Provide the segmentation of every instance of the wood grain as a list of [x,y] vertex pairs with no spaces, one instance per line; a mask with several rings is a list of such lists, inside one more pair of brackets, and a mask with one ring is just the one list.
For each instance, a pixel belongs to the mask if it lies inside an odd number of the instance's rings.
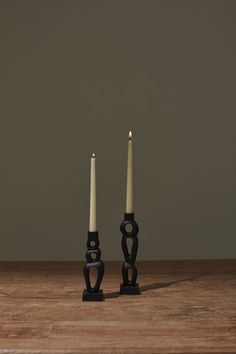
[[81,297],[84,286],[81,262],[0,262],[0,354],[53,354],[89,354],[113,353],[111,354],[198,353],[236,353],[236,260],[220,260],[216,261],[180,261],[138,262],[139,282],[142,292],[141,296],[119,296],[118,290],[121,279],[121,262],[107,262],[103,286],[106,296],[106,301],[98,303],[82,302]]

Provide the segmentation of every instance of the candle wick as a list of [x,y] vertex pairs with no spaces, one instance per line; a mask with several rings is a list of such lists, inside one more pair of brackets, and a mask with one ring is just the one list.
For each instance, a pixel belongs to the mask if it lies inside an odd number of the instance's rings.
[[92,156],[92,158],[95,158],[95,153],[93,153]]
[[129,140],[133,139],[132,138],[132,131],[129,131]]

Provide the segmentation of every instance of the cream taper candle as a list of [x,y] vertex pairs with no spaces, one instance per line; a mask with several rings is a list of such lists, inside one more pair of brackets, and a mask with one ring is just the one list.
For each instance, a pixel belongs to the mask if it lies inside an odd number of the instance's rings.
[[96,161],[95,154],[92,154],[91,161],[90,180],[90,207],[89,226],[89,231],[92,232],[97,231],[96,204]]
[[133,207],[133,167],[132,140],[132,133],[130,130],[129,134],[128,145],[128,151],[127,170],[127,182],[126,201],[126,213],[132,213],[134,212]]

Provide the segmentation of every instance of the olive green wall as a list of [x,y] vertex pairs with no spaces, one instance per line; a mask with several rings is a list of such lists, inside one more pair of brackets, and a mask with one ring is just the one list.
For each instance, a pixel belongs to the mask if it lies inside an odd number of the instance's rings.
[[176,1],[124,0],[108,1],[0,0],[0,98],[0,154],[1,168],[0,199],[0,260],[75,260],[84,258],[86,235],[88,227],[89,176],[89,156],[94,151],[97,157],[98,219],[103,259],[121,259],[119,224],[123,216],[125,200],[126,157],[128,129],[132,129],[134,134],[135,180],[135,212],[141,228],[139,259],[157,259],[232,258],[236,256],[236,107],[235,103],[236,85],[236,1]]

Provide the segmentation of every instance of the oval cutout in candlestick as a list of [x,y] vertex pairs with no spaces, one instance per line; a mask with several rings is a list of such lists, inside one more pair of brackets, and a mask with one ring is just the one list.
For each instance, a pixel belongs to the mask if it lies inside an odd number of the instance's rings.
[[133,224],[129,223],[126,223],[125,227],[125,231],[128,233],[132,233],[133,231]]
[[133,271],[130,267],[130,269],[128,269],[127,275],[128,279],[128,283],[129,281],[131,284],[133,276]]
[[97,260],[97,254],[94,252],[93,251],[90,255],[91,259],[93,260]]
[[126,242],[129,255],[130,254],[131,254],[132,249],[133,245],[133,239],[131,237],[127,237]]
[[90,285],[92,289],[95,287],[97,281],[98,271],[96,267],[91,267],[89,268],[90,276]]

